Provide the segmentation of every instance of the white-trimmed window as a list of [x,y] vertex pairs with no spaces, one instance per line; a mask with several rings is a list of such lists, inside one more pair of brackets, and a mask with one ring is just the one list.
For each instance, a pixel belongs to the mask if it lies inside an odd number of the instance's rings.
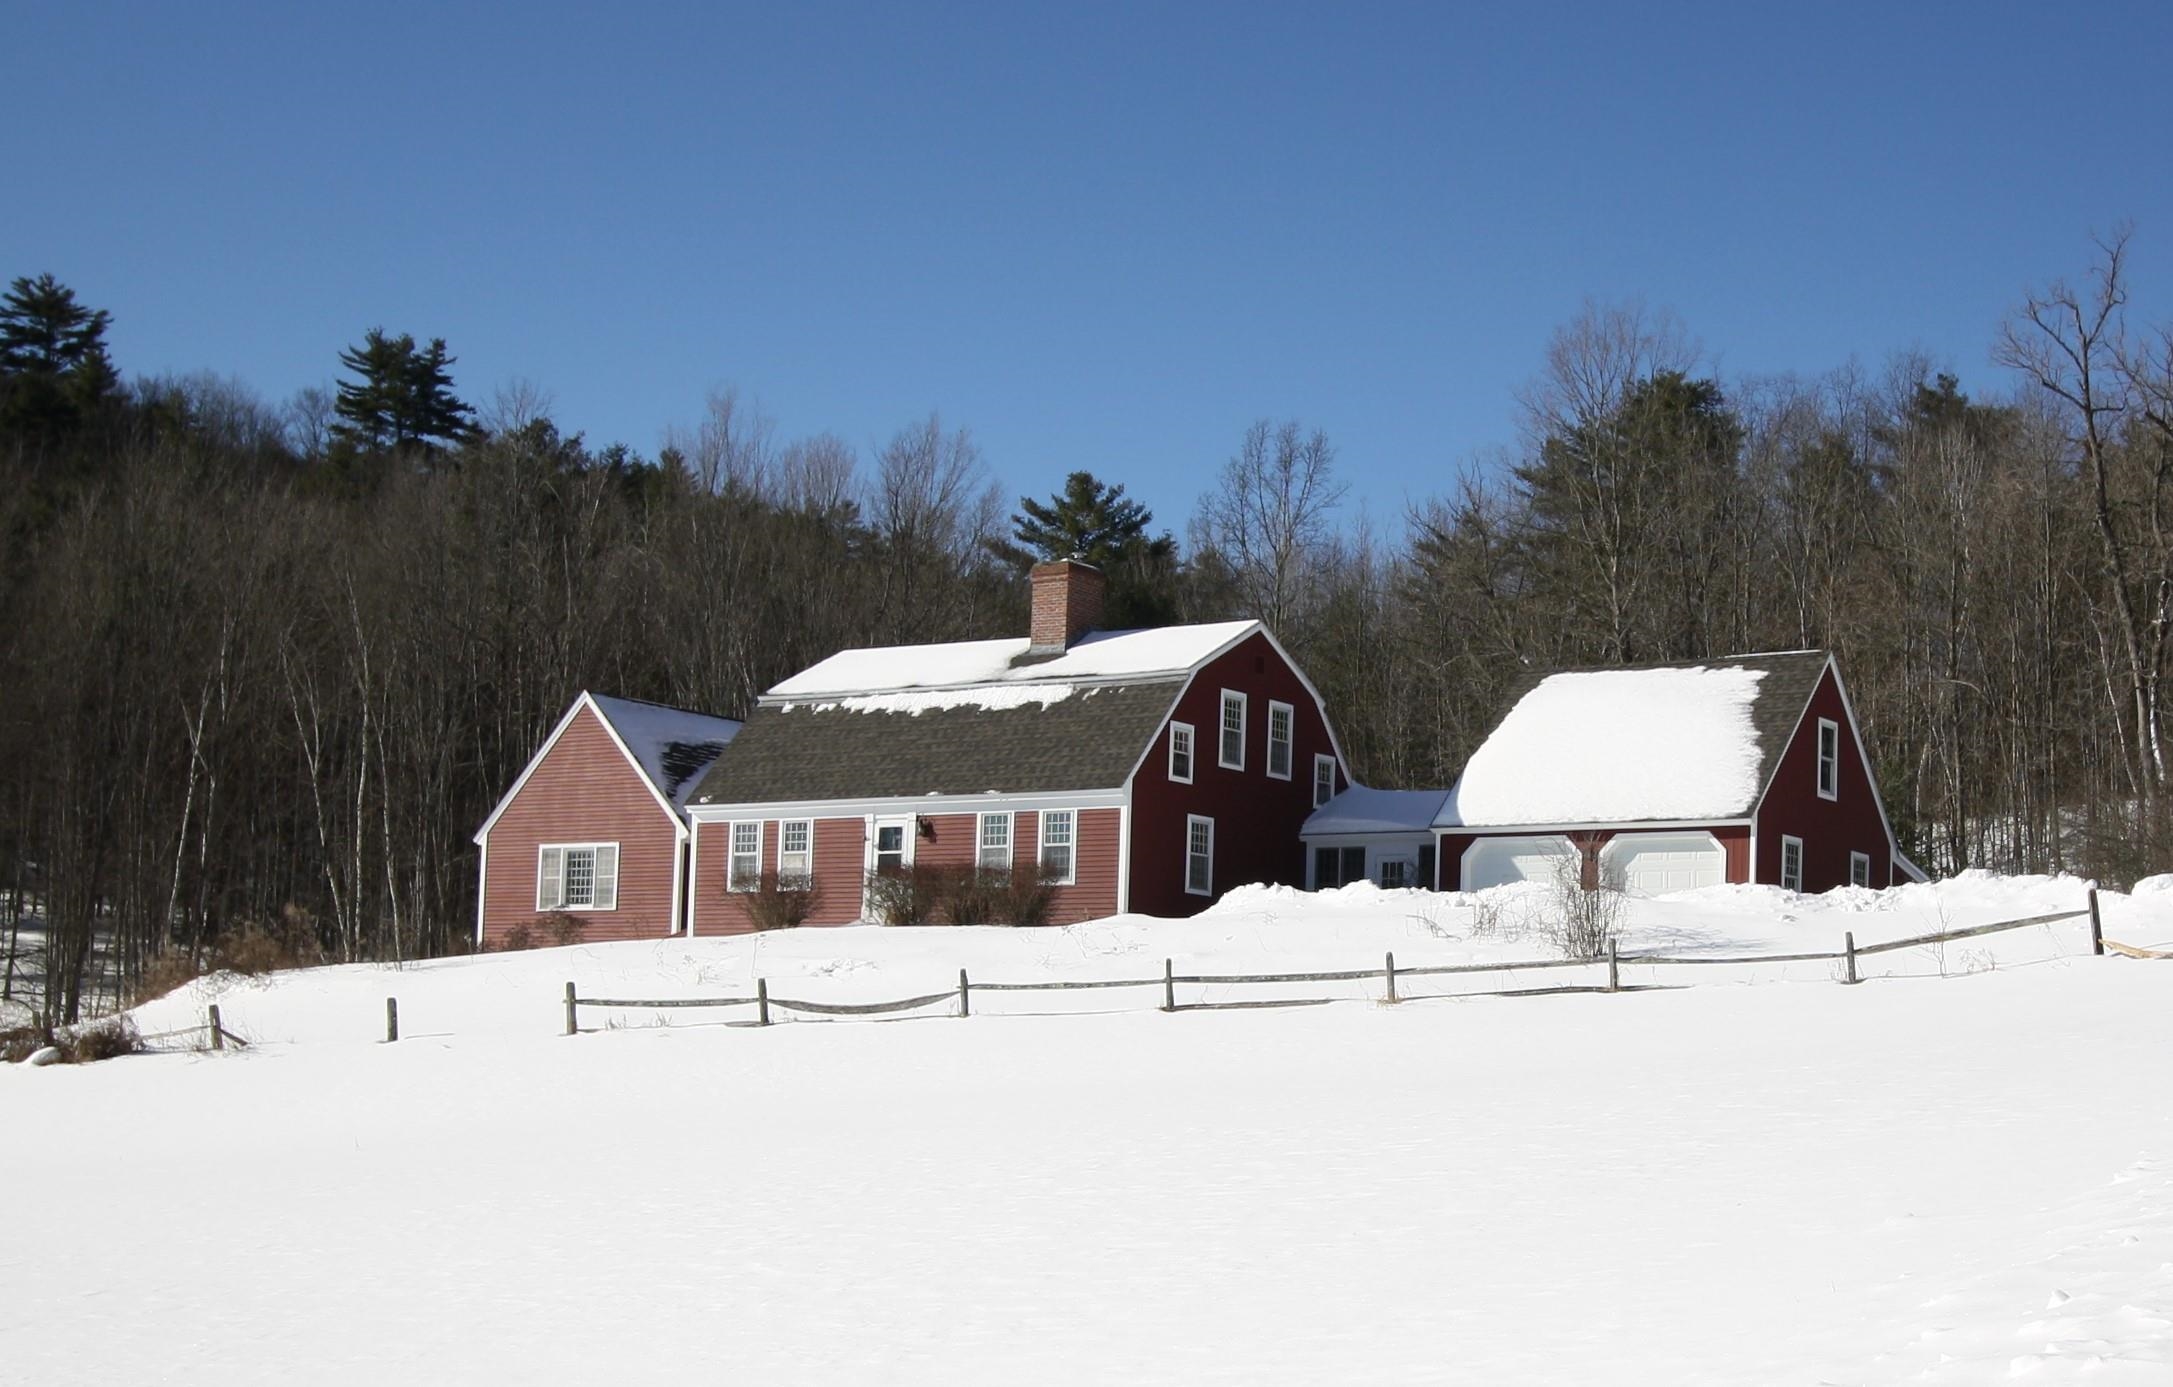
[[1388,858],[1380,861],[1377,875],[1378,883],[1383,889],[1400,889],[1409,887],[1412,863],[1406,858]]
[[1174,783],[1192,784],[1195,738],[1193,725],[1173,721],[1170,725],[1168,777]]
[[1820,797],[1829,800],[1838,799],[1839,728],[1835,721],[1821,718],[1817,724],[1817,789]]
[[790,889],[804,889],[812,883],[812,820],[783,820],[779,826],[777,861],[777,875],[780,886]]
[[538,910],[615,911],[619,847],[614,843],[540,845],[536,900]]
[[1076,810],[1050,810],[1041,812],[1039,826],[1039,868],[1043,882],[1053,885],[1070,885],[1075,882],[1076,860]]
[[727,866],[727,891],[746,892],[757,890],[760,883],[762,832],[763,826],[760,821],[735,821],[728,825],[729,843]]
[[1294,708],[1290,705],[1270,700],[1268,707],[1268,731],[1267,774],[1272,778],[1287,780],[1292,778],[1293,764]]
[[1214,819],[1205,816],[1187,815],[1187,826],[1185,891],[1189,894],[1213,895]]
[[977,867],[982,870],[1009,870],[1013,862],[1013,815],[1009,812],[981,813],[978,825]]
[[1220,732],[1217,763],[1224,768],[1242,771],[1245,765],[1245,734],[1248,696],[1244,693],[1225,689],[1221,693]]
[[1785,889],[1799,892],[1803,889],[1804,871],[1804,849],[1802,839],[1784,834],[1781,841],[1781,886]]
[[1319,808],[1335,796],[1336,762],[1332,755],[1315,755],[1314,767],[1313,807]]
[[1852,851],[1850,855],[1850,885],[1869,888],[1871,882],[1871,860],[1868,854]]

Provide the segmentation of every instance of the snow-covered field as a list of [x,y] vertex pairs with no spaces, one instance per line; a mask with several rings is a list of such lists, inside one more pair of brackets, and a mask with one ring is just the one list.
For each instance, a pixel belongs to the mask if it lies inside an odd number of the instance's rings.
[[[765,976],[779,993],[836,1001],[934,991],[963,966],[989,978],[1158,975],[1163,956],[1206,971],[1367,966],[1392,947],[1403,965],[1544,953],[1517,933],[1517,896],[1481,902],[1357,888],[1316,898],[1255,890],[1187,924],[1116,921],[1058,931],[804,931],[758,939],[587,947],[397,969],[324,969],[218,991],[228,1021],[260,1042],[245,1053],[0,1072],[16,1201],[1,1241],[0,1382],[282,1383],[559,1381],[1789,1383],[2173,1382],[2173,963],[2091,958],[2076,924],[1874,957],[1857,989],[1809,971],[1706,969],[1684,990],[1159,1015],[1153,994],[1090,994],[1093,1016],[1000,1016],[1050,997],[977,995],[973,1020],[646,1026],[560,1038],[559,987],[694,996]],[[1710,952],[1862,942],[2079,906],[2078,882],[1981,880],[1811,899],[1733,887],[1640,904],[1628,944]],[[2173,944],[2173,893],[2105,897],[2107,934],[2138,945]],[[201,1012],[203,992],[145,1007],[145,1030]],[[385,994],[399,995],[408,1039],[376,1045]],[[1268,990],[1190,988],[1186,1000],[1257,998]]]

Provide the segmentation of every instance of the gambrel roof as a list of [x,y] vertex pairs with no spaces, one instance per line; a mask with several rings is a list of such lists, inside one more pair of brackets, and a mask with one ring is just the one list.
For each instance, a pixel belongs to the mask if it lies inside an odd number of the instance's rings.
[[1435,821],[1442,828],[1646,822],[1710,822],[1745,818],[1755,810],[1830,660],[1825,651],[1800,651],[1532,676],[1519,685],[1506,714],[1464,768]]
[[1123,787],[1196,670],[1257,632],[1274,642],[1256,620],[1116,632],[1089,632],[1060,654],[1037,658],[1024,638],[847,650],[832,656],[766,691],[728,755],[720,757],[690,801],[697,806],[1004,793],[1049,793]]

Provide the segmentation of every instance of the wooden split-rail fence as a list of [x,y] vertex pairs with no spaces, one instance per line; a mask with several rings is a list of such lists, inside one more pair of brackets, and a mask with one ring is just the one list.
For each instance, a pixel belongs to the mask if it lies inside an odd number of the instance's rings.
[[[1622,967],[1682,967],[1831,962],[1839,965],[1843,984],[1860,982],[1859,959],[1873,955],[2088,918],[2092,955],[2107,952],[2094,888],[2085,908],[1859,946],[1850,930],[1838,951],[1716,956],[1650,953],[1620,954],[1612,944],[1605,955],[1594,959],[1559,959],[1431,965],[1398,965],[1391,951],[1377,968],[1295,973],[1179,973],[1169,958],[1158,978],[975,983],[961,967],[955,988],[894,1000],[858,1003],[831,1003],[772,995],[766,979],[757,979],[751,996],[644,999],[582,996],[570,980],[563,989],[564,1034],[578,1034],[581,1010],[753,1009],[751,1025],[769,1026],[777,1012],[837,1017],[867,1017],[919,1012],[943,1003],[954,1004],[948,1015],[970,1017],[974,993],[1159,989],[1161,1012],[1240,1009],[1317,1004],[1338,1000],[1329,997],[1179,1002],[1178,987],[1381,980],[1384,1003],[1412,1000],[1401,989],[1408,979],[1578,968],[1605,968],[1605,982],[1424,995],[1449,997],[1519,996],[1652,990],[1653,985],[1623,985]],[[388,999],[388,1041],[397,1036]]]

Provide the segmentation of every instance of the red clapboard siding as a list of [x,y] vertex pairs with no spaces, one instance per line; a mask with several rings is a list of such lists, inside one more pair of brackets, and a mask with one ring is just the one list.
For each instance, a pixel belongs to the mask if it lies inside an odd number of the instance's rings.
[[546,919],[535,910],[539,849],[542,844],[616,842],[620,846],[616,909],[570,912],[586,926],[586,941],[656,938],[672,933],[672,890],[676,861],[674,820],[657,801],[592,709],[582,707],[487,835],[483,935],[486,948],[500,943],[516,925],[527,925],[540,935]]
[[[861,817],[816,818],[812,825],[814,898],[807,925],[847,925],[861,919],[866,825]],[[728,891],[730,826],[722,822],[697,822],[693,892],[695,909],[694,930],[699,936],[750,932],[755,926],[745,894]],[[763,821],[761,867],[765,873],[775,872],[780,830],[777,818]]]
[[[1756,881],[1775,885],[1781,881],[1782,835],[1799,837],[1804,843],[1804,891],[1818,892],[1849,883],[1849,853],[1862,852],[1870,857],[1870,886],[1882,889],[1892,884],[1892,846],[1880,814],[1877,788],[1865,774],[1866,761],[1852,731],[1837,676],[1830,665],[1822,676],[1789,745],[1781,759],[1757,815]],[[1825,800],[1817,792],[1817,731],[1820,718],[1832,720],[1839,728],[1837,799]]]
[[[1263,635],[1256,633],[1200,670],[1168,720],[1189,723],[1196,731],[1193,784],[1174,783],[1168,776],[1169,732],[1165,723],[1134,779],[1131,865],[1131,910],[1165,916],[1191,915],[1213,900],[1184,891],[1187,815],[1198,814],[1215,819],[1213,891],[1216,897],[1236,886],[1255,882],[1304,884],[1302,825],[1312,809],[1313,756],[1334,754],[1328,726],[1298,674]],[[1248,694],[1243,771],[1219,766],[1221,692],[1226,689]],[[1293,707],[1292,775],[1288,782],[1267,776],[1268,706],[1271,699]],[[1348,785],[1339,763],[1335,789]]]
[[[1075,883],[1054,891],[1050,924],[1065,924],[1112,914],[1116,909],[1121,813],[1113,808],[1078,811]],[[866,846],[866,817],[818,819],[814,825],[816,899],[807,925],[856,924],[862,917]],[[720,823],[696,824],[695,931],[701,935],[739,933],[754,929],[745,895],[726,891],[729,827]],[[975,812],[916,816],[914,862],[931,866],[971,866],[977,859],[979,820]],[[1035,811],[1018,811],[1013,824],[1013,861],[1017,870],[1032,870],[1038,858],[1039,819]],[[764,823],[764,869],[774,869],[778,828],[775,819]]]

